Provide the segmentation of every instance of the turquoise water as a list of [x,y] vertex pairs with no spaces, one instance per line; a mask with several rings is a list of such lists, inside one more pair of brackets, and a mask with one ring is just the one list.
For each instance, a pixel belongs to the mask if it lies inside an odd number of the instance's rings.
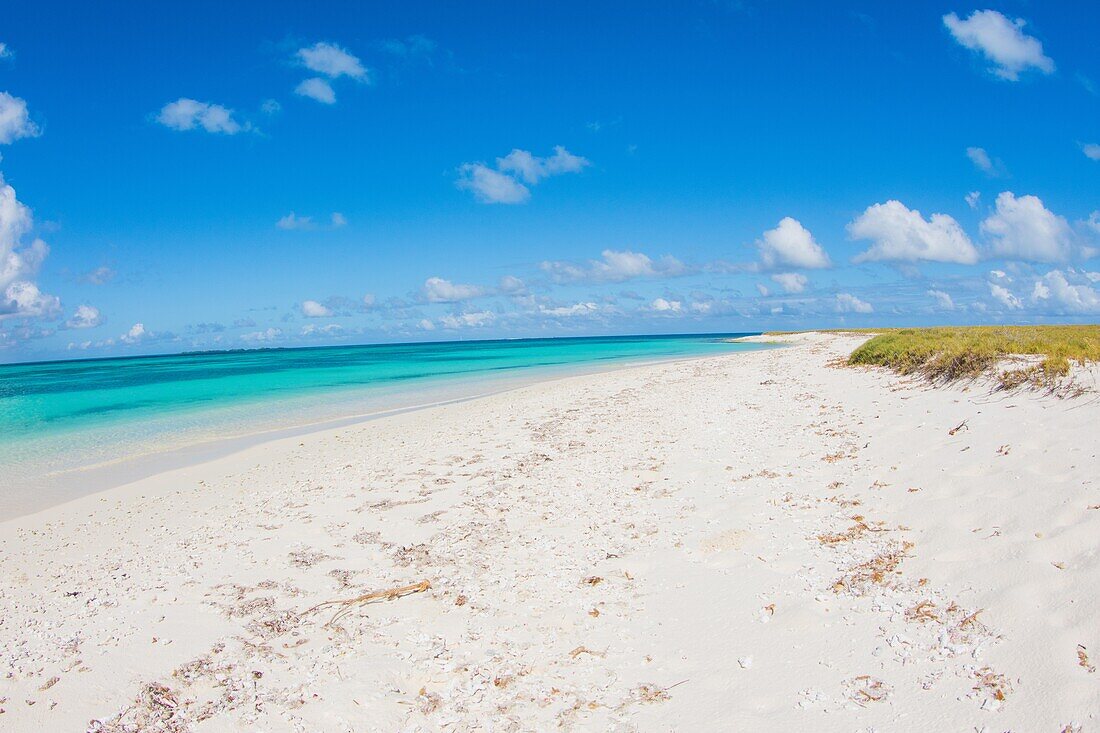
[[470,396],[549,374],[597,370],[617,363],[648,361],[761,348],[755,345],[729,343],[726,339],[743,334],[543,339],[261,350],[41,363],[0,366],[0,477],[0,503],[10,498],[11,491],[31,491],[41,477],[221,437],[243,435]]

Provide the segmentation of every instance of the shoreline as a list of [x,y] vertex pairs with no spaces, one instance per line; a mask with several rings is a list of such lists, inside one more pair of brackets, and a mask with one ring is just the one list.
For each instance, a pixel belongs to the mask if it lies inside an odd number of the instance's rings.
[[[791,348],[695,358],[544,381],[495,395],[271,441],[0,524],[0,655],[11,673],[0,681],[0,720],[10,730],[223,730],[451,730],[495,724],[504,730],[925,729],[932,719],[940,729],[1090,730],[1100,719],[1095,667],[1100,648],[1092,591],[1100,581],[1095,538],[1100,530],[1100,460],[1091,434],[1100,405],[1032,394],[998,395],[958,387],[934,389],[880,370],[830,367],[864,337],[802,333],[782,338]],[[420,592],[322,614],[316,604],[411,586]]]
[[[447,384],[428,384],[420,394],[434,395],[436,399],[405,404],[418,393],[407,392],[380,399],[377,410],[266,428],[257,426],[247,432],[199,439],[177,447],[159,446],[138,454],[45,473],[35,489],[36,503],[30,504],[5,498],[0,516],[0,523],[41,512],[85,496],[96,494],[172,471],[224,458],[262,444],[350,426],[395,415],[494,396],[525,387],[561,379],[716,356],[712,353],[617,361],[613,363],[593,362],[562,366],[538,367],[500,374],[482,374]],[[72,493],[71,485],[81,483],[80,494],[42,499],[43,495]]]

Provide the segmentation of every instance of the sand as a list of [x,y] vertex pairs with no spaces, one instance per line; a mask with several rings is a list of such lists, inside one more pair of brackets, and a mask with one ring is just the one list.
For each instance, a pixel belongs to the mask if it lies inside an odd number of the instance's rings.
[[[541,383],[505,393],[258,445],[225,458],[174,470],[0,524],[0,729],[14,731],[311,731],[615,730],[1100,731],[1100,496],[1096,398],[994,393],[983,383],[937,389],[878,370],[836,366],[861,337],[810,334],[786,338],[788,348],[644,366]],[[403,587],[406,591],[362,605],[315,605]]]

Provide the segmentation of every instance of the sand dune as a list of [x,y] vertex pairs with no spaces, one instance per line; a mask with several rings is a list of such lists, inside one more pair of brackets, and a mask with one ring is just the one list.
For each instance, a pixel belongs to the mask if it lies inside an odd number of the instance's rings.
[[[810,334],[788,337],[788,348],[646,366],[543,383],[495,396],[260,445],[223,459],[163,474],[0,525],[0,659],[0,727],[5,730],[200,731],[593,730],[1088,731],[1100,726],[1100,610],[1098,403],[1090,396],[1069,400],[1033,394],[991,394],[980,385],[934,389],[879,371],[834,366],[862,337]],[[316,606],[401,587],[404,591],[363,604]]]

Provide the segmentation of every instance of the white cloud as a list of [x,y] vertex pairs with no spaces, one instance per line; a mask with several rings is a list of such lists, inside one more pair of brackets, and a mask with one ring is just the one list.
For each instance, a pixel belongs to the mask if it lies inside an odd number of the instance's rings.
[[627,250],[619,251],[607,249],[601,253],[602,260],[591,260],[583,264],[560,261],[544,261],[538,266],[557,283],[584,282],[619,282],[642,277],[671,277],[687,274],[688,270],[684,264],[674,257],[667,255],[655,261],[645,254]]
[[156,117],[156,121],[169,128],[181,131],[188,131],[200,127],[208,132],[232,135],[250,127],[244,126],[233,118],[233,110],[217,104],[208,103],[182,97],[176,101],[166,104]]
[[114,270],[107,266],[100,266],[80,276],[80,281],[95,285],[103,285],[109,282],[114,278],[116,274]]
[[318,42],[312,46],[299,49],[296,53],[297,58],[306,68],[334,79],[345,76],[362,81],[369,82],[369,75],[358,58],[346,50],[335,44],[326,42]]
[[998,194],[995,211],[981,223],[980,227],[983,234],[991,240],[993,251],[998,255],[1006,258],[1044,262],[1064,262],[1070,256],[1072,243],[1072,231],[1065,219],[1046,209],[1041,200],[1035,196],[1027,195],[1017,198],[1011,191]]
[[[1051,300],[1066,311],[1076,313],[1100,313],[1100,295],[1089,283],[1071,284],[1064,273],[1059,270],[1052,270],[1035,283],[1031,299],[1035,302]],[[1091,273],[1086,273],[1085,278],[1092,282]],[[1079,276],[1075,271],[1069,270],[1070,275]]]
[[6,92],[0,92],[0,144],[9,144],[18,139],[38,136],[41,130],[31,121],[25,100],[13,96]]
[[41,292],[35,283],[27,281],[16,281],[7,286],[4,292],[4,296],[0,303],[0,320],[10,317],[30,318],[47,317],[55,315],[60,311],[61,304],[59,298]]
[[49,253],[49,247],[43,240],[35,238],[29,245],[24,245],[24,240],[33,228],[33,219],[30,209],[18,200],[15,191],[0,174],[0,294],[0,320],[21,317],[27,318],[51,316],[60,308],[60,302],[56,297],[42,293],[32,279]]
[[936,301],[939,308],[943,310],[955,310],[955,304],[950,294],[940,290],[932,289],[927,291],[927,294],[932,297]]
[[264,330],[246,333],[240,336],[240,340],[247,343],[262,343],[276,340],[283,335],[281,329],[270,327]]
[[808,277],[799,273],[779,273],[771,276],[771,279],[780,285],[787,294],[802,293],[808,283]]
[[973,191],[968,193],[965,197],[966,202],[971,209],[976,209],[978,205],[981,195],[979,191]]
[[450,314],[442,316],[439,320],[441,325],[445,328],[450,329],[454,329],[483,326],[495,320],[495,314],[489,311],[479,311],[453,315]]
[[128,332],[120,336],[119,340],[124,343],[131,344],[137,343],[147,337],[149,334],[142,323],[135,323],[129,330]]
[[483,163],[465,163],[459,167],[456,185],[460,189],[473,191],[477,200],[486,203],[520,204],[530,199],[530,186],[536,185],[542,180],[551,176],[579,172],[590,164],[587,159],[571,154],[562,146],[555,146],[553,155],[545,158],[534,156],[528,151],[514,149],[505,157],[497,158],[495,169]]
[[335,103],[336,99],[335,93],[331,85],[324,79],[317,77],[313,77],[304,80],[297,85],[294,90],[295,94],[313,99],[324,104],[331,105]]
[[1082,150],[1086,157],[1094,161],[1100,161],[1100,144],[1091,143],[1082,145]]
[[99,310],[92,306],[84,304],[78,306],[72,317],[66,323],[66,327],[74,329],[89,328],[99,326],[103,321]]
[[539,313],[551,317],[576,317],[592,315],[598,313],[600,309],[597,303],[591,302],[579,302],[574,305],[553,307],[539,306]]
[[655,298],[650,304],[650,309],[657,312],[678,313],[682,310],[682,305],[680,301],[672,300],[668,300],[664,298]]
[[440,303],[458,302],[475,298],[484,294],[483,288],[474,285],[455,283],[439,277],[430,277],[425,282],[422,288],[423,295],[429,302]]
[[808,269],[825,268],[832,266],[829,258],[823,249],[813,238],[810,232],[802,226],[800,222],[790,217],[786,217],[781,220],[776,228],[765,232],[757,244],[760,251],[761,259],[765,267],[789,266]]
[[988,283],[990,289],[991,295],[1005,307],[1011,309],[1018,309],[1022,307],[1020,300],[1006,288],[993,282]]
[[571,154],[562,146],[555,146],[554,155],[544,158],[536,157],[526,150],[514,149],[506,156],[497,160],[497,169],[502,172],[514,174],[529,184],[533,185],[550,176],[581,171],[591,163],[587,159]]
[[376,295],[369,293],[362,296],[362,302],[363,306],[367,309],[373,308],[376,304]]
[[312,300],[304,300],[301,305],[301,312],[305,317],[314,318],[330,317],[334,314],[331,309],[316,301]]
[[260,109],[265,115],[274,115],[280,112],[282,108],[280,103],[274,99],[267,99],[262,102]]
[[995,10],[981,10],[972,12],[969,18],[962,20],[954,12],[944,16],[943,22],[956,41],[966,48],[984,55],[993,65],[993,73],[1003,79],[1016,81],[1020,73],[1032,67],[1048,75],[1056,68],[1053,60],[1046,56],[1039,40],[1022,32],[1026,22],[1022,19],[1011,20]]
[[1006,168],[1003,162],[999,159],[994,159],[988,154],[986,150],[980,147],[967,147],[966,152],[967,156],[977,169],[981,171],[990,177],[998,177],[1006,174]]
[[[311,216],[299,216],[293,211],[288,214],[280,218],[276,223],[277,228],[285,230],[312,231],[323,227],[316,222]],[[330,223],[327,228],[332,229],[336,229],[345,226],[347,222],[346,218],[338,212],[333,212],[330,217]]]
[[430,331],[435,330],[435,325],[431,320],[427,319],[423,319],[419,321],[418,326],[421,330]]
[[523,293],[526,289],[526,285],[521,279],[511,275],[504,275],[499,282],[499,288],[501,292],[508,294],[514,294]]
[[510,176],[499,172],[481,163],[466,163],[459,168],[459,178],[456,182],[456,186],[461,189],[473,191],[478,201],[485,203],[517,204],[526,202],[530,197],[529,189]]
[[994,167],[992,162],[986,151],[982,148],[978,147],[968,147],[966,151],[968,157],[975,166],[984,172],[988,173],[992,172]]
[[758,291],[761,296],[765,297],[769,296],[770,292],[768,288],[762,283],[757,283],[756,287]]
[[835,304],[836,309],[840,312],[851,312],[863,314],[873,313],[873,307],[868,303],[849,293],[840,293],[836,295]]
[[307,324],[300,331],[300,336],[331,335],[335,335],[343,332],[344,328],[338,324],[330,324],[319,327],[314,324]]
[[0,41],[0,59],[9,59],[14,57],[14,52],[8,47],[6,43]]
[[896,260],[913,262],[921,260],[972,264],[978,261],[978,252],[956,220],[946,214],[934,214],[926,221],[918,210],[911,210],[895,199],[868,207],[862,215],[847,225],[849,235],[854,239],[866,239],[874,242],[870,248],[856,257],[855,262]]

